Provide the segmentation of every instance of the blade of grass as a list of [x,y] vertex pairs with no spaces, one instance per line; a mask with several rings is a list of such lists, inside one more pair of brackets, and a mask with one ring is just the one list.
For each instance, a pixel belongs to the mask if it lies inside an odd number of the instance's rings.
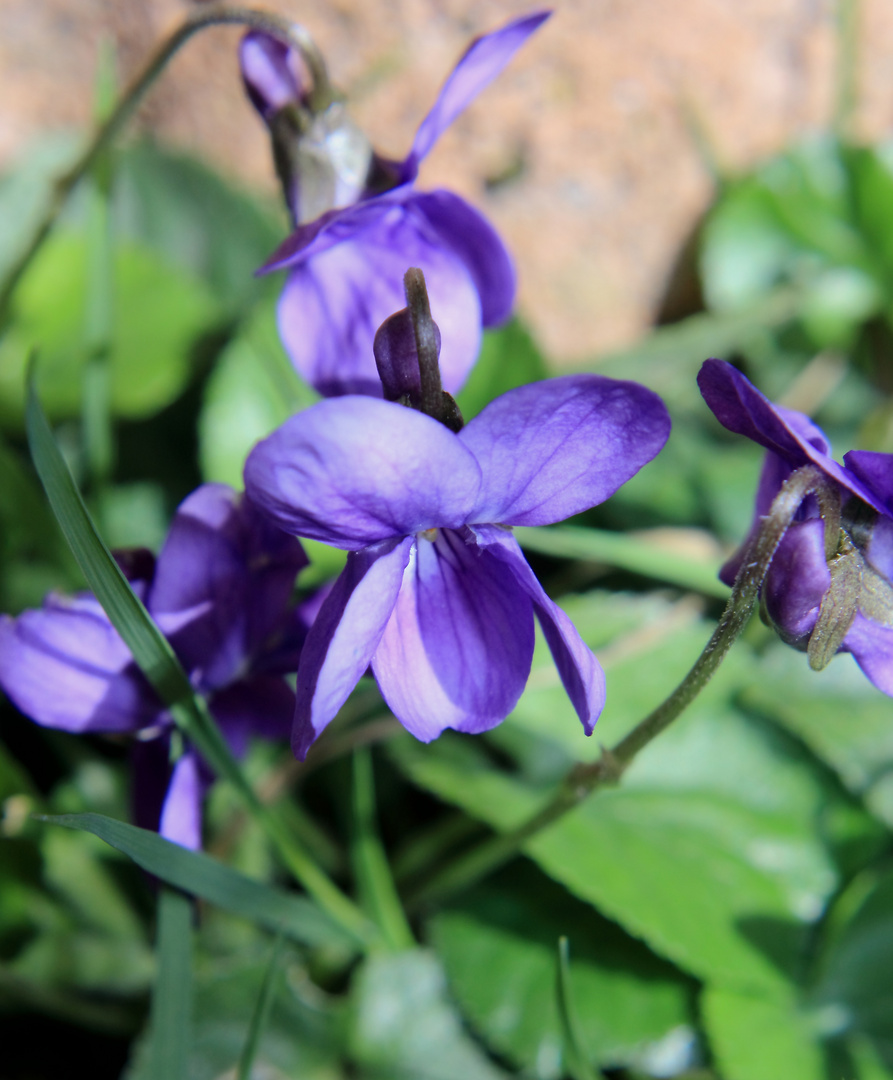
[[192,905],[186,895],[164,887],[158,897],[157,930],[157,973],[153,991],[150,1017],[149,1076],[154,1080],[187,1080],[192,1006]]
[[280,821],[261,803],[236,761],[203,699],[194,693],[188,679],[172,649],[133,590],[99,534],[52,435],[35,390],[32,362],[29,372],[26,417],[28,441],[33,460],[58,523],[92,591],[158,695],[166,703],[177,726],[190,739],[219,776],[231,782],[268,835],[293,875],[331,916],[361,943],[366,943],[374,929],[356,905],[340,891],[304,851]]
[[275,942],[271,957],[252,1016],[246,1041],[237,1068],[236,1080],[251,1080],[253,1063],[257,1052],[262,1034],[267,1022],[273,999],[275,980],[282,952],[283,941],[280,935]]
[[573,1080],[598,1080],[597,1075],[583,1048],[580,1033],[579,1021],[573,1001],[570,980],[568,939],[562,936],[558,942],[558,950],[556,974],[556,988],[557,1004],[563,1039],[563,1058],[565,1067]]
[[96,813],[84,813],[53,816],[41,815],[38,820],[68,828],[90,832],[130,858],[144,870],[170,885],[304,944],[350,946],[355,940],[313,902],[254,880],[228,867],[202,852],[192,851],[165,839],[156,833]]
[[384,849],[376,829],[374,781],[371,754],[368,748],[354,750],[353,765],[353,790],[354,836],[352,848],[353,861],[360,894],[367,909],[381,931],[385,943],[393,951],[413,949],[415,942],[399,898]]

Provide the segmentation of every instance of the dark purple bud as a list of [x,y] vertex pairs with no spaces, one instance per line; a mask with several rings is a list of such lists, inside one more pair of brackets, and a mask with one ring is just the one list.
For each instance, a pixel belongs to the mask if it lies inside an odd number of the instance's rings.
[[[376,365],[382,382],[385,400],[402,401],[418,409],[421,396],[421,383],[417,351],[412,322],[408,309],[404,308],[385,320],[376,333],[373,344]],[[440,333],[435,324],[438,357],[440,350]]]

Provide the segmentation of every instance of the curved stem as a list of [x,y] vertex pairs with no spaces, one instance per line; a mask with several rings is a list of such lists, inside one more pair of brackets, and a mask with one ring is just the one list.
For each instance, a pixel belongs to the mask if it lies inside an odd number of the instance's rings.
[[[569,771],[556,794],[544,807],[516,829],[487,839],[446,866],[407,901],[409,911],[439,900],[476,882],[512,858],[531,838],[566,814],[599,788],[616,784],[638,753],[675,720],[705,687],[752,615],[761,588],[776,551],[804,498],[811,493],[819,496],[822,504],[833,502],[830,483],[815,466],[806,466],[794,472],[781,488],[745,556],[723,615],[703,652],[677,688],[612,748],[603,750],[601,758],[592,764],[578,765]],[[835,525],[826,521],[826,532]]]
[[321,111],[333,100],[333,94],[322,55],[304,28],[279,15],[254,8],[212,5],[191,15],[161,43],[122,95],[106,121],[97,127],[87,146],[70,169],[56,180],[45,212],[28,244],[0,284],[0,325],[5,318],[11,296],[28,267],[46,239],[74,188],[89,173],[97,159],[116,137],[134,112],[146,93],[178,50],[197,32],[214,25],[239,24],[265,32],[282,40],[298,50],[310,70],[313,84],[310,103],[313,111]]

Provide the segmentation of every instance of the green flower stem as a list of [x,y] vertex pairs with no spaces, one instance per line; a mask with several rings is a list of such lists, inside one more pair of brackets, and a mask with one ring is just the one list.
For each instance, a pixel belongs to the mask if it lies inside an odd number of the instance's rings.
[[480,880],[516,855],[529,840],[569,812],[600,787],[616,784],[638,753],[671,724],[706,686],[748,621],[756,605],[759,593],[776,551],[806,495],[816,494],[826,522],[826,547],[832,533],[836,549],[839,532],[839,495],[815,466],[804,466],[790,476],[779,492],[745,556],[723,615],[703,652],[677,688],[623,738],[592,764],[576,765],[565,778],[557,793],[544,807],[516,829],[489,838],[448,864],[407,901],[409,910],[440,901]]
[[193,13],[158,46],[141,71],[126,89],[109,115],[95,130],[88,144],[71,168],[55,181],[49,203],[29,242],[0,285],[0,325],[5,320],[10,300],[20,280],[46,239],[69,197],[80,181],[92,171],[98,160],[121,131],[145,95],[180,48],[197,32],[214,25],[237,24],[268,33],[290,44],[298,50],[310,70],[313,84],[310,99],[311,111],[322,111],[334,99],[323,57],[305,30],[297,24],[274,13],[247,7],[211,5]]

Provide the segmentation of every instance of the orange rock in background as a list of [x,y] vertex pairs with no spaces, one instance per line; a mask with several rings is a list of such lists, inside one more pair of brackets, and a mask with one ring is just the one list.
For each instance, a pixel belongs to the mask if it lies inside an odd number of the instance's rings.
[[[506,71],[447,133],[422,169],[422,187],[449,186],[479,206],[502,231],[520,266],[520,308],[550,355],[566,362],[628,343],[641,334],[651,319],[680,246],[711,197],[712,182],[692,136],[691,114],[698,117],[724,167],[743,168],[800,134],[826,124],[834,98],[835,5],[823,0],[567,0]],[[524,0],[264,0],[264,4],[304,23],[326,55],[334,83],[347,93],[354,116],[384,154],[401,158],[438,87],[471,37],[537,5]],[[197,5],[181,0],[143,0],[140,4],[99,0],[2,0],[0,7],[0,168],[39,131],[85,123],[90,113],[97,42],[104,33],[115,36],[123,78],[130,76],[163,33]],[[152,93],[138,120],[163,138],[201,154],[244,182],[278,199],[264,130],[242,94],[235,51],[239,30],[215,27],[188,44]],[[857,130],[868,139],[882,137],[893,125],[893,7],[882,0],[862,0],[861,29],[863,44]]]

